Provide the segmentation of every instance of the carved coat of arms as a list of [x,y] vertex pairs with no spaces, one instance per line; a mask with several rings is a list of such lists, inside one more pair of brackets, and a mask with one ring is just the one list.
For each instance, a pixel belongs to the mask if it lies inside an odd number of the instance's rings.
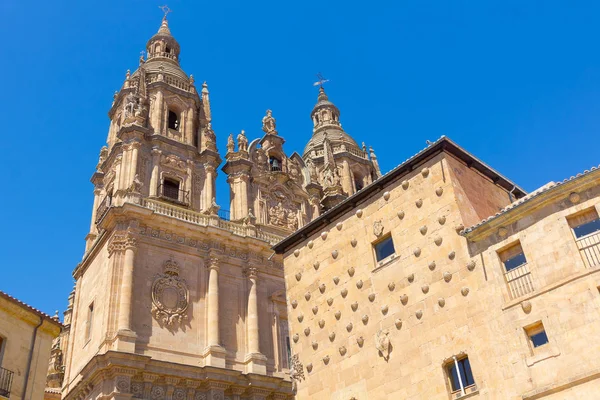
[[376,237],[382,236],[384,229],[382,221],[383,220],[376,220],[373,225],[373,232]]
[[172,328],[176,323],[180,323],[187,318],[186,312],[189,305],[189,291],[185,281],[179,275],[179,267],[176,261],[170,259],[165,262],[163,267],[164,273],[156,275],[151,289],[152,303],[152,314],[161,325],[165,325]]

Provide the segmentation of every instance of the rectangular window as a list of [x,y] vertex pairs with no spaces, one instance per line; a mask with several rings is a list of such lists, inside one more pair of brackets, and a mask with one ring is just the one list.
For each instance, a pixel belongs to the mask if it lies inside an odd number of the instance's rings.
[[506,272],[508,272],[523,265],[527,263],[527,261],[520,243],[517,244],[507,249],[500,252],[499,255],[505,267]]
[[385,259],[395,253],[395,249],[391,235],[388,236],[377,242],[373,246],[375,251],[377,263]]
[[88,313],[86,321],[85,342],[89,341],[91,337],[92,328],[93,320],[94,307],[94,303],[93,302],[89,305],[88,309]]
[[446,369],[447,374],[450,384],[452,392],[461,391],[468,387],[473,386],[475,383],[472,372],[470,364],[468,357],[460,358],[454,359],[447,364]]
[[549,341],[542,322],[539,321],[534,324],[524,328],[527,336],[529,340],[530,345],[533,350],[548,343]]
[[576,238],[579,239],[592,234],[600,231],[600,219],[597,212],[595,208],[592,208],[581,213],[573,216],[568,217],[568,221],[570,226],[571,227]]
[[178,200],[179,198],[179,182],[175,180],[165,178],[163,182],[163,196],[174,200]]

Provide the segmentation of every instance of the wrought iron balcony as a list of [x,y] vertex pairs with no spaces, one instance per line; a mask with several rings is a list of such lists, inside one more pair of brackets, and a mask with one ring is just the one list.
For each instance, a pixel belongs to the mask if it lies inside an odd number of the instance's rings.
[[0,397],[10,398],[10,396],[13,378],[14,372],[0,367]]
[[184,190],[180,189],[176,186],[161,184],[158,187],[158,197],[164,200],[170,201],[176,203],[187,206],[190,204],[190,195],[189,191]]

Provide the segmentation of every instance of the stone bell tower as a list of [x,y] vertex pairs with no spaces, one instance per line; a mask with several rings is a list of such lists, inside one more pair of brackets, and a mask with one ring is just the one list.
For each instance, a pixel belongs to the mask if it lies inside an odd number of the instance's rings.
[[[197,91],[193,76],[185,74],[179,63],[180,46],[171,33],[165,16],[158,31],[146,44],[146,57],[140,57],[138,70],[129,72],[109,111],[110,125],[106,146],[101,149],[99,161],[91,180],[94,186],[94,207],[84,256],[73,272],[76,283],[69,305],[69,333],[61,336],[60,351],[64,367],[57,361],[51,368],[53,386],[62,379],[62,398],[66,400],[110,399],[193,400],[241,400],[291,399],[289,344],[281,257],[273,255],[271,246],[283,238],[283,233],[266,230],[245,220],[230,221],[219,216],[215,196],[216,169],[221,162],[212,125],[208,88],[205,82]],[[241,160],[247,145],[241,137],[239,141]],[[236,216],[249,217],[238,210]]]
[[322,85],[319,89],[317,103],[310,114],[314,125],[312,136],[304,150],[303,158],[309,172],[310,180],[317,186],[310,189],[312,193],[321,197],[320,201],[324,209],[329,209],[347,197],[352,195],[381,176],[381,174],[375,153],[371,148],[369,154],[365,145],[359,147],[355,140],[343,130],[340,120],[340,111],[329,99]]

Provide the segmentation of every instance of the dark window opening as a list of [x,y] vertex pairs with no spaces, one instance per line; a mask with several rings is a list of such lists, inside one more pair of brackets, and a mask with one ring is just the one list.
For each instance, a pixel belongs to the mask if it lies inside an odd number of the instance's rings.
[[507,272],[508,272],[523,265],[527,263],[526,257],[525,256],[522,252],[504,261],[505,268]]
[[364,187],[363,183],[361,179],[356,179],[355,182],[356,191],[360,191]]
[[541,332],[534,334],[530,336],[531,341],[534,348],[541,346],[547,343],[548,343],[548,339],[547,335],[545,331],[541,331]]
[[286,365],[290,366],[291,364],[291,357],[292,357],[291,353],[291,349],[290,340],[289,336],[286,336],[286,345],[288,364]]
[[282,163],[280,159],[270,156],[272,157],[269,157],[270,170],[273,171],[282,171]]
[[168,45],[166,48],[166,53],[171,53],[171,49]]
[[378,262],[385,259],[395,253],[395,250],[392,238],[390,235],[374,245],[376,256]]
[[447,365],[447,371],[451,384],[451,388],[453,392],[461,390],[461,381],[462,383],[462,387],[465,388],[475,384],[470,364],[468,357],[464,357],[466,358],[461,359],[456,362],[453,361]]
[[179,198],[179,182],[175,180],[171,179],[165,179],[163,183],[163,196],[174,200],[178,200]]
[[168,116],[168,128],[171,129],[178,130],[180,125],[179,116],[174,112],[170,110],[169,109]]
[[587,222],[573,228],[574,233],[576,238],[580,238],[596,232],[600,231],[600,218],[599,218],[588,222]]

